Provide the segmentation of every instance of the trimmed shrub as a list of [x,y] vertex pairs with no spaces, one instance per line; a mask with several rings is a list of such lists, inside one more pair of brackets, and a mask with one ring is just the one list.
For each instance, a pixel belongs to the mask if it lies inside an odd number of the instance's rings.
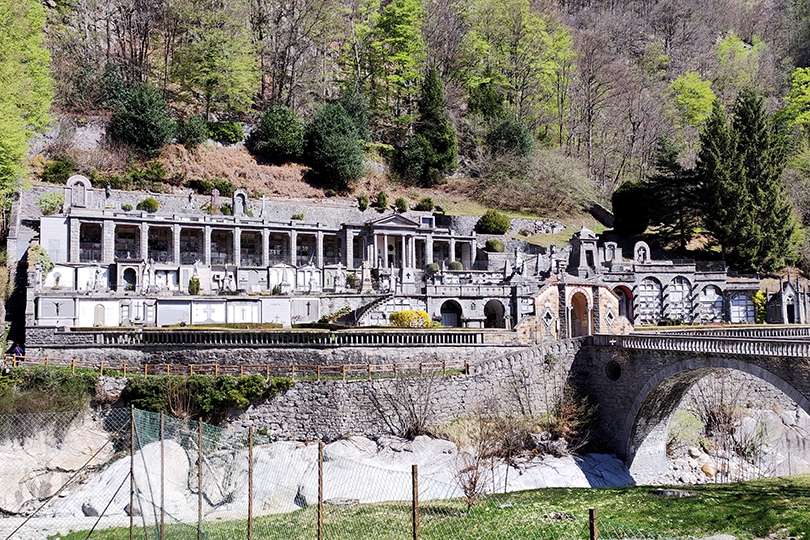
[[41,180],[46,183],[63,184],[67,181],[74,171],[76,167],[76,163],[69,158],[65,157],[61,157],[50,163],[44,168],[41,174]]
[[304,128],[300,120],[288,107],[277,105],[268,108],[262,117],[253,136],[252,146],[255,152],[265,157],[272,162],[278,164],[299,161],[303,152],[304,140]]
[[429,328],[431,323],[428,313],[424,311],[406,310],[401,311],[390,314],[389,320],[392,325],[399,328]]
[[62,193],[54,192],[48,192],[39,197],[35,203],[40,209],[44,215],[49,215],[54,214],[60,211],[65,201],[65,197]]
[[175,124],[171,119],[169,111],[160,91],[148,84],[141,84],[131,89],[113,117],[110,128],[112,137],[147,155],[154,155],[173,138],[176,128]]
[[485,212],[485,213],[478,221],[475,228],[478,233],[483,234],[491,234],[502,235],[506,233],[511,225],[510,218],[504,214],[491,209]]
[[388,199],[386,191],[380,191],[377,196],[377,201],[376,199],[375,207],[378,212],[383,212],[388,209]]
[[210,138],[218,142],[225,144],[234,144],[243,140],[244,138],[244,131],[242,125],[236,122],[207,122],[207,133]]
[[233,213],[232,205],[229,203],[223,203],[220,207],[220,212],[224,215],[232,215]]
[[431,263],[427,265],[426,264],[425,270],[427,273],[432,274],[437,273],[440,269],[439,265],[436,263]]
[[297,213],[292,215],[291,218],[293,220],[298,220],[303,221],[305,218],[305,213],[301,212],[303,213]]
[[358,206],[361,211],[365,211],[369,206],[369,197],[365,194],[361,194],[357,196]]
[[204,118],[200,116],[192,116],[189,120],[182,122],[178,122],[177,127],[177,132],[178,141],[192,151],[208,140],[208,125]]
[[435,205],[431,197],[424,197],[417,204],[414,209],[418,211],[431,211],[434,209]]
[[407,201],[403,198],[397,198],[395,201],[394,205],[397,212],[402,213],[407,212],[408,210],[408,205]]
[[148,197],[137,204],[136,208],[139,210],[148,212],[153,213],[157,211],[159,207],[159,204],[157,200],[151,197]]
[[485,244],[485,251],[490,252],[504,252],[504,246],[503,242],[497,239],[488,239]]
[[532,135],[528,127],[522,122],[516,118],[512,117],[508,117],[495,124],[486,136],[486,142],[492,153],[512,153],[522,156],[527,156],[531,154],[533,150],[534,144]]
[[451,261],[448,265],[448,270],[454,271],[458,271],[463,270],[463,264],[459,261]]
[[305,132],[305,152],[306,164],[310,167],[315,178],[325,185],[339,191],[346,191],[350,185],[362,176],[364,172],[362,156],[354,124],[340,104],[332,103],[325,106],[317,113]]
[[200,293],[201,287],[199,278],[195,277],[191,277],[189,281],[188,288],[188,293],[191,295],[199,295]]
[[209,180],[205,179],[192,182],[192,187],[194,187],[199,194],[206,195],[210,195],[214,189],[217,189],[222,197],[232,197],[235,190],[236,190],[236,186],[228,180],[219,178],[213,178]]
[[123,204],[121,207],[121,208],[124,212],[128,212],[132,210],[133,208],[134,207],[130,204]]

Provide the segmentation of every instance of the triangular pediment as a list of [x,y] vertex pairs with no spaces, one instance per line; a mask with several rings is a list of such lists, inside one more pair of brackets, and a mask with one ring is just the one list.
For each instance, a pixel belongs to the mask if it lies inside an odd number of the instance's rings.
[[393,215],[386,216],[379,219],[368,222],[371,227],[394,227],[415,228],[419,228],[420,224],[399,214],[391,214]]

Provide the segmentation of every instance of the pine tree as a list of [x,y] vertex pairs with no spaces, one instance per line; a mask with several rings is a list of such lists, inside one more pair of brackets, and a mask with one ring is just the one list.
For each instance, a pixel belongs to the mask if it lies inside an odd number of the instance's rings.
[[304,140],[304,128],[298,117],[286,106],[277,105],[270,107],[266,110],[259,123],[254,138],[254,150],[258,153],[265,156],[272,162],[278,164],[298,161],[302,155]]
[[688,242],[693,237],[697,224],[698,215],[694,203],[696,194],[695,177],[691,172],[684,169],[678,161],[680,150],[667,136],[660,136],[655,155],[655,171],[646,181],[647,193],[651,195],[649,203],[650,213],[658,227],[659,236],[666,242],[677,240],[681,250],[685,250]]
[[127,144],[146,155],[156,155],[164,145],[168,143],[174,135],[176,127],[170,116],[167,105],[160,92],[150,84],[139,84],[129,91],[126,98],[114,115],[111,125],[111,133],[114,138]]
[[785,151],[780,137],[767,117],[760,97],[751,90],[742,90],[738,96],[730,124],[720,105],[716,102],[700,137],[701,147],[696,168],[696,176],[701,188],[700,199],[704,225],[722,248],[727,262],[738,270],[767,272],[783,266],[794,258],[798,239],[797,226],[792,207],[785,195],[781,177],[785,164]]
[[422,177],[422,182],[427,185],[435,184],[445,175],[453,172],[457,166],[457,142],[456,133],[451,124],[445,106],[444,89],[438,71],[434,68],[430,68],[422,85],[418,106],[419,117],[414,127],[415,135],[420,141],[424,151],[424,165]]

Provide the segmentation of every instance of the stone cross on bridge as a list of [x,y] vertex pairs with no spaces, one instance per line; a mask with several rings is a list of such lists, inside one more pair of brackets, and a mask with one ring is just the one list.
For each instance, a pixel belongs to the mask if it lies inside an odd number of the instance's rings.
[[724,329],[672,331],[652,333],[637,333],[625,336],[596,335],[589,339],[573,361],[570,376],[584,394],[598,406],[599,421],[597,441],[625,459],[634,477],[642,483],[666,472],[666,445],[671,417],[686,393],[697,380],[725,367],[747,373],[771,384],[785,393],[810,415],[810,327],[778,327],[758,326]]

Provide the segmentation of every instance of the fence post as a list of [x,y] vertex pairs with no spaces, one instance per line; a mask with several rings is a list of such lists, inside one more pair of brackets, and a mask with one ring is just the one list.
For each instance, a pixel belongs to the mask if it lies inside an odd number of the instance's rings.
[[415,464],[412,465],[412,523],[413,540],[418,540],[419,534],[419,515],[418,508],[419,504],[418,499],[418,466]]
[[164,415],[161,411],[160,416],[160,497],[160,540],[165,540],[165,500],[164,496],[165,490],[165,466],[164,433]]
[[295,380],[295,373],[296,369],[295,368],[295,364],[292,364],[291,367],[291,378],[294,383]]
[[345,382],[346,379],[346,364],[342,365],[342,377]]
[[589,540],[598,540],[598,523],[597,514],[595,509],[589,509]]
[[[134,474],[134,467],[135,459],[134,455],[135,443],[135,409],[131,405],[130,418],[130,492],[129,515],[129,540],[133,540],[134,530],[134,495],[135,491]],[[74,360],[74,368],[75,366],[75,358]]]
[[148,364],[144,364],[144,374],[143,372],[144,377],[147,377],[148,371]]
[[369,362],[367,365],[368,379],[371,379],[371,365]]
[[191,364],[189,366],[189,375],[194,375],[194,366],[195,365]]
[[45,364],[44,364],[46,369],[48,368],[49,364],[49,360],[48,356],[45,356]]
[[324,443],[319,441],[318,450],[318,491],[317,526],[317,536],[318,540],[323,540],[324,536],[323,525],[323,485],[324,481],[323,466],[323,457]]
[[126,377],[127,375],[127,364],[126,362],[122,362],[122,366],[123,376]]
[[215,364],[215,377],[218,377],[219,375],[219,364]]
[[248,489],[249,490],[248,497],[248,523],[247,540],[253,540],[253,427],[251,426],[248,433],[249,439],[249,463],[248,472],[249,476]]
[[321,373],[321,366],[319,365],[316,366],[317,380],[320,381]]
[[269,364],[266,364],[265,369],[265,377],[269,382],[270,374],[270,368]]
[[100,363],[99,374],[101,376],[103,376],[104,372],[104,362],[103,359]]
[[444,376],[446,376],[447,370],[447,364],[446,360],[443,360],[442,363],[442,371]]
[[242,364],[240,364],[240,377],[243,376],[244,376],[244,365]]
[[71,366],[71,370],[73,374],[75,374],[76,360],[74,357],[72,360]]
[[202,540],[202,518],[203,496],[203,489],[202,485],[203,475],[202,471],[203,465],[203,423],[198,420],[198,502],[198,515],[197,540]]

